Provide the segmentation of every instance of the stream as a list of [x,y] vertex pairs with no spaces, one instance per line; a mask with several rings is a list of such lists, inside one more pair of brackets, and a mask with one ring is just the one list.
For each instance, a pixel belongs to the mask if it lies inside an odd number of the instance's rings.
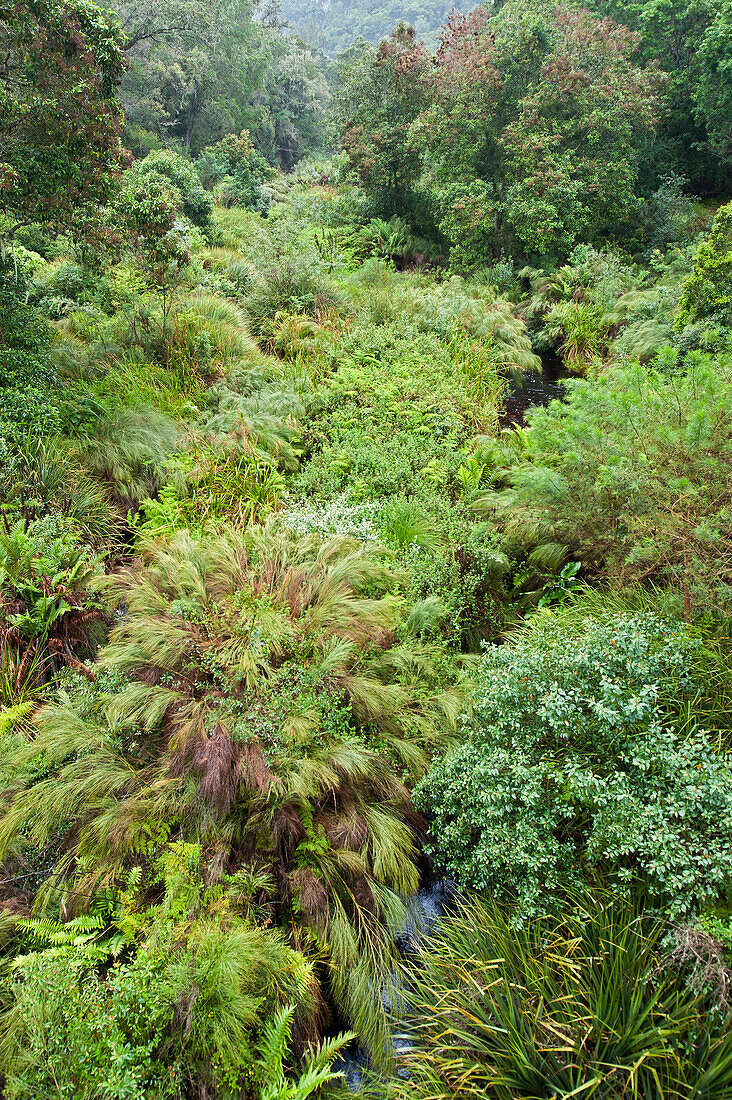
[[[401,953],[408,954],[415,949],[420,939],[426,937],[456,893],[456,885],[450,879],[436,879],[420,889],[407,903],[407,922],[394,938]],[[334,1063],[334,1069],[342,1073],[349,1091],[357,1094],[360,1090],[364,1075],[368,1068],[368,1058],[365,1051],[354,1040]],[[408,1036],[395,1030],[393,1040],[395,1053],[408,1049],[410,1044]]]
[[[562,380],[570,376],[558,359],[548,355],[543,363],[542,371],[524,371],[519,378],[510,380],[505,400],[505,411],[501,419],[501,426],[525,423],[525,413],[528,408],[547,405],[551,400],[563,397],[567,392]],[[449,879],[435,879],[423,887],[407,902],[408,916],[406,925],[395,936],[397,947],[405,955],[414,950],[420,938],[427,937],[456,891],[456,885]],[[360,1091],[368,1065],[367,1053],[354,1040],[334,1063],[334,1069],[343,1073],[348,1090],[356,1094]],[[397,1055],[409,1047],[409,1037],[395,1029],[393,1037],[394,1050]],[[407,1072],[397,1068],[397,1074]]]
[[523,425],[525,421],[525,412],[530,407],[547,405],[552,399],[565,397],[566,389],[562,380],[571,376],[558,359],[548,353],[543,361],[543,367],[540,372],[532,370],[522,372],[520,377],[510,379],[504,403],[505,409],[500,426],[505,427],[514,424]]

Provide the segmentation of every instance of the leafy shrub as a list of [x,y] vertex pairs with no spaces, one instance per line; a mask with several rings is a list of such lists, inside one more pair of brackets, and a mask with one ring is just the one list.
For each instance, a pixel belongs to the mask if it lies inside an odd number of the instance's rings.
[[24,246],[16,240],[8,250],[8,258],[14,267],[18,269],[26,279],[30,278],[37,272],[46,267],[46,260],[36,252]]
[[704,730],[675,731],[673,721],[684,698],[704,690],[703,656],[682,627],[647,614],[614,616],[582,622],[558,612],[537,617],[513,644],[486,653],[476,676],[473,714],[464,725],[465,743],[434,766],[418,790],[418,804],[432,814],[437,860],[467,886],[489,891],[498,898],[518,898],[523,913],[534,913],[550,906],[564,882],[579,886],[595,867],[623,882],[640,875],[656,898],[676,913],[697,909],[726,896],[732,875],[732,775],[729,764]]
[[0,424],[17,437],[37,428],[38,432],[53,431],[55,426],[53,406],[49,407],[49,391],[55,383],[55,373],[48,353],[51,339],[51,328],[25,300],[25,284],[21,275],[17,278],[10,261],[10,269],[0,269],[0,391],[3,401]]
[[149,186],[151,180],[165,182],[168,193],[179,210],[196,225],[204,229],[210,225],[213,211],[213,204],[210,196],[205,190],[193,163],[171,150],[160,150],[149,153],[144,159],[137,161],[125,175],[124,186],[129,189],[139,183]]
[[707,239],[700,244],[696,254],[691,272],[683,285],[675,323],[679,329],[696,321],[704,321],[727,326],[732,325],[732,202],[718,211]]
[[650,236],[648,243],[648,250],[667,248],[670,244],[681,243],[688,240],[695,228],[694,198],[686,193],[687,181],[680,176],[672,174],[663,178],[659,187],[650,198],[648,206]]
[[[161,904],[142,910],[131,888],[103,893],[94,898],[90,911],[63,924],[44,918],[19,923],[29,950],[20,955],[3,991],[11,1005],[3,1015],[0,1067],[6,1074],[5,1095],[20,1100],[41,1089],[56,1096],[86,1098],[143,1096],[156,1100],[172,1100],[183,1093],[215,1095],[225,1100],[261,1093],[277,1075],[277,1057],[291,1060],[290,1029],[296,1009],[302,1019],[311,1007],[312,971],[303,957],[286,946],[280,935],[241,919],[241,882],[203,889],[200,845],[172,842],[151,877],[166,890]],[[319,1083],[327,1084],[332,1060],[343,1038],[314,1048],[306,1061],[306,1069],[316,1068]],[[126,878],[141,883],[139,866]]]
[[528,551],[548,543],[561,544],[566,552],[594,572],[624,584],[648,580],[675,589],[685,616],[712,611],[723,612],[732,584],[732,530],[730,526],[730,492],[732,375],[729,359],[714,360],[696,353],[685,371],[671,372],[637,366],[618,368],[591,382],[570,382],[566,400],[529,412],[530,429],[507,452],[506,490],[486,494],[474,504],[480,510],[496,516],[509,541],[518,540]]
[[229,134],[214,145],[207,146],[197,158],[196,167],[206,188],[216,191],[218,201],[223,205],[238,204],[265,213],[269,204],[261,184],[275,176],[275,172],[260,153],[255,150],[247,130],[243,130],[239,135]]
[[4,652],[12,648],[28,666],[35,660],[41,675],[65,665],[76,667],[80,659],[91,654],[100,638],[101,606],[91,590],[100,571],[100,561],[74,536],[72,528],[57,517],[47,516],[28,525],[21,519],[7,532],[0,531],[0,646]]
[[640,904],[585,892],[565,903],[563,915],[514,927],[510,915],[496,905],[476,900],[462,903],[455,914],[444,918],[410,968],[410,1045],[404,1058],[404,1080],[394,1082],[389,1095],[393,1098],[459,1097],[463,1100],[534,1100],[538,1096],[617,1095],[684,1100],[692,1096],[723,1100],[732,1086],[732,1033],[687,984],[688,972],[667,959],[663,943],[665,925],[642,912]]
[[366,542],[378,542],[377,529],[381,508],[378,502],[366,501],[357,503],[345,494],[326,502],[313,501],[306,498],[296,503],[288,503],[286,510],[282,514],[282,522],[288,529],[301,534],[317,534],[326,539],[336,535],[343,536]]
[[76,303],[83,303],[91,300],[97,282],[90,271],[75,260],[65,259],[44,267],[33,279],[31,290],[35,298],[41,297],[42,301],[57,298],[67,299]]
[[267,324],[273,322],[278,313],[302,315],[318,320],[326,319],[338,311],[340,300],[333,287],[303,265],[299,265],[291,260],[284,260],[277,266],[263,272],[246,301],[246,311],[252,335],[257,339],[267,335]]

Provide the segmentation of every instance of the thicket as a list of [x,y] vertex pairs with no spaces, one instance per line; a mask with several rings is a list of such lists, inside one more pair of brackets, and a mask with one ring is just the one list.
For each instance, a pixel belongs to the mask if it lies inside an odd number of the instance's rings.
[[[92,6],[69,4],[49,18],[48,87],[28,68],[8,82],[10,136],[40,110],[39,158],[63,142],[61,62],[87,81],[95,120],[87,158],[53,162],[80,190],[69,207],[41,188],[24,208],[23,178],[6,177],[0,292],[0,1078],[5,1095],[281,1099],[342,1093],[339,1053],[355,1035],[381,1094],[532,1096],[549,1081],[556,1092],[723,1097],[729,1090],[730,868],[730,464],[729,209],[702,207],[673,169],[664,84],[650,64],[649,39],[572,7],[513,6],[450,19],[434,61],[405,26],[375,50],[350,53],[344,156],[302,162],[284,177],[318,116],[311,57],[270,14],[207,4],[121,9],[127,40]],[[435,874],[462,897],[426,943],[411,898]],[[121,87],[134,163],[118,158],[120,46],[136,58]],[[32,23],[2,22],[2,32],[41,66]]]
[[462,883],[498,899],[518,902],[520,914],[541,914],[564,889],[579,889],[598,872],[621,883],[641,881],[651,899],[676,917],[725,902],[730,877],[728,821],[731,785],[728,757],[728,671],[680,626],[651,614],[583,616],[581,600],[559,610],[541,612],[507,645],[485,655],[476,676],[473,704],[460,747],[437,762],[419,788],[417,804],[433,816],[438,860]]

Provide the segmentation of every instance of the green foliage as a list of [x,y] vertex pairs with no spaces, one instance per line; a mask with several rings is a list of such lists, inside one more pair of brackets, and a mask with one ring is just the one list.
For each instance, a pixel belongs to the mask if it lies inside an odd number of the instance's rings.
[[354,232],[349,242],[353,255],[360,260],[374,258],[395,262],[400,266],[419,261],[420,265],[435,259],[439,256],[439,251],[435,244],[412,233],[409,226],[402,218],[395,215],[388,220],[374,218]]
[[[97,666],[122,677],[121,688],[107,695],[81,687],[44,712],[28,761],[44,758],[47,767],[20,790],[3,825],[6,842],[30,827],[29,842],[43,846],[58,828],[68,835],[69,853],[56,868],[56,877],[78,876],[88,885],[108,878],[138,851],[155,851],[171,829],[211,846],[220,869],[235,869],[245,862],[265,859],[278,884],[271,911],[304,925],[323,947],[337,1000],[377,1056],[384,1061],[390,1048],[380,993],[390,983],[394,949],[391,930],[402,914],[401,897],[414,891],[418,878],[408,795],[399,775],[423,771],[428,754],[446,737],[457,705],[439,649],[424,636],[431,616],[410,618],[411,606],[393,594],[399,579],[378,556],[349,541],[276,535],[271,528],[242,535],[227,531],[195,540],[184,531],[146,551],[140,565],[119,573],[108,585],[114,601],[126,607]],[[329,843],[304,845],[310,819],[315,835],[323,831]]]
[[421,178],[429,193],[431,210],[412,217],[422,236],[440,232],[455,250],[458,261],[468,265],[488,262],[503,253],[515,257],[567,255],[576,243],[612,236],[617,222],[633,207],[642,149],[654,131],[659,115],[659,83],[653,68],[643,69],[632,60],[639,39],[624,27],[569,6],[550,7],[541,0],[530,3],[506,3],[492,16],[488,8],[478,8],[468,16],[451,15],[433,58],[403,23],[376,51],[365,48],[346,60],[335,99],[343,146],[361,183],[383,216],[408,215]]
[[163,0],[153,8],[137,0],[117,0],[115,6],[128,37],[127,52],[132,63],[123,81],[122,96],[127,123],[127,141],[138,156],[172,143],[195,154],[232,132],[250,131],[256,149],[270,162],[288,170],[303,153],[323,147],[329,137],[322,118],[327,95],[323,59],[309,49],[301,39],[283,34],[281,15],[273,10],[261,15],[243,0]]
[[[433,47],[437,43],[442,24],[447,20],[452,7],[443,0],[421,0],[415,3],[402,0],[383,0],[378,4],[343,2],[331,4],[327,10],[311,0],[287,0],[283,7],[283,14],[301,36],[313,46],[331,57],[337,58],[344,52],[355,51],[362,39],[376,46],[401,21],[415,28],[416,33]],[[461,10],[469,8],[470,4],[460,3],[456,6]]]
[[676,317],[677,328],[699,321],[728,325],[732,324],[732,203],[718,210],[708,238],[699,245],[691,272],[684,283]]
[[[515,236],[529,253],[567,253],[577,240],[591,240],[603,232],[612,233],[613,219],[621,219],[632,203],[641,150],[657,121],[658,97],[652,71],[641,69],[631,61],[637,42],[625,28],[593,20],[587,12],[558,8],[553,20],[551,53],[542,60],[541,77],[521,98],[517,112],[498,138],[504,157],[501,168],[506,188],[504,215]],[[497,19],[505,18],[508,36],[513,32],[510,2]]]
[[509,915],[494,904],[473,900],[461,904],[456,914],[443,918],[431,941],[422,948],[410,973],[414,987],[408,995],[411,1046],[404,1057],[409,1080],[393,1082],[391,1097],[516,1100],[544,1095],[620,1095],[684,1100],[690,1096],[724,1100],[732,1083],[732,1042],[726,1020],[710,1016],[707,1005],[686,983],[688,970],[678,968],[663,948],[664,924],[643,913],[640,904],[603,895],[583,893],[566,901],[562,916],[533,920],[516,929]]
[[254,149],[248,131],[244,130],[238,135],[228,135],[215,144],[205,148],[197,158],[196,167],[205,186],[216,193],[217,199],[224,206],[236,204],[266,213],[269,206],[269,197],[262,185],[275,174],[263,156]]
[[[132,63],[124,78],[128,141],[140,158],[80,240],[52,239],[36,222],[6,247],[0,351],[3,404],[0,480],[6,561],[0,586],[0,881],[3,903],[34,918],[0,921],[0,1072],[7,1095],[293,1100],[332,1091],[338,1039],[317,1045],[343,1019],[381,1070],[394,1065],[393,1027],[412,980],[396,946],[431,843],[440,865],[505,908],[489,917],[508,994],[459,965],[493,1032],[456,1038],[461,1009],[444,986],[416,1030],[409,1088],[427,1095],[530,1094],[556,1077],[559,1091],[648,1088],[646,1066],[679,1098],[717,1056],[729,901],[729,593],[729,359],[723,315],[689,316],[675,333],[672,318],[708,211],[688,198],[661,122],[662,151],[650,142],[663,92],[649,54],[650,16],[667,25],[665,1],[626,13],[643,37],[585,13],[532,0],[451,18],[434,58],[403,25],[377,49],[350,50],[336,105],[348,151],[330,163],[314,157],[287,178],[271,168],[329,140],[320,117],[326,67],[268,11],[239,0],[118,0]],[[672,971],[658,961],[658,927],[595,897],[601,928],[575,935],[579,901],[567,895],[596,877],[645,881],[646,904],[687,920],[669,935]],[[566,399],[515,423],[525,399],[565,393],[539,377],[538,353],[588,378],[566,383]],[[711,16],[702,0],[697,31],[684,4],[679,16],[695,52]],[[633,1020],[617,972],[630,957]],[[455,737],[456,716],[472,688],[473,706]],[[533,923],[540,910],[564,911],[564,922]],[[416,783],[434,835],[411,797]],[[507,974],[522,935],[522,967]],[[579,579],[612,583],[592,594]]]
[[295,1008],[291,1006],[279,1011],[265,1024],[256,1062],[256,1068],[261,1084],[261,1100],[305,1100],[314,1093],[322,1095],[323,1088],[335,1081],[339,1081],[341,1074],[333,1071],[332,1064],[337,1054],[354,1036],[351,1032],[328,1040],[314,1050],[309,1050],[306,1055],[304,1069],[295,1081],[285,1075],[285,1059],[289,1052],[290,1035]]
[[[196,845],[170,844],[154,876],[165,888],[164,900],[147,911],[140,908],[131,885],[141,883],[141,868],[129,873],[126,889],[97,896],[89,913],[60,924],[47,918],[19,922],[29,950],[17,956],[3,992],[10,995],[10,1008],[4,1014],[0,1062],[9,1098],[54,1094],[66,1097],[126,1097],[143,1094],[157,1100],[171,1100],[183,1090],[233,1098],[269,1082],[259,1080],[258,1063],[271,1054],[274,1023],[308,1007],[311,971],[304,959],[286,946],[279,934],[249,924],[239,915],[235,891],[203,890],[199,877],[201,850]],[[311,1051],[297,1097],[309,1095],[306,1086],[314,1073],[322,1084],[331,1079],[330,1064],[343,1038]],[[281,1059],[291,1060],[288,1031],[278,1050]]]
[[118,518],[110,509],[108,497],[99,481],[91,477],[58,439],[42,440],[36,439],[28,442],[17,451],[14,462],[7,464],[0,472],[0,488],[7,517],[19,516],[31,521],[48,516],[60,517],[69,522],[69,528],[96,545],[108,541],[114,542],[119,528]]
[[121,116],[115,93],[124,69],[119,28],[113,17],[87,0],[33,0],[4,11],[0,20],[0,39],[7,61],[0,83],[2,154],[2,209],[16,221],[47,221],[57,226],[77,220],[81,208],[89,215],[108,195],[112,178],[119,165]]
[[22,667],[41,675],[51,668],[65,664],[76,667],[80,659],[94,650],[94,641],[99,639],[100,607],[91,590],[100,571],[100,562],[74,535],[73,528],[53,516],[27,524],[22,519],[6,532],[0,532],[0,645],[6,660],[9,649],[15,650],[21,660],[17,676],[19,684],[23,678]]
[[178,440],[178,428],[172,420],[151,408],[122,408],[94,426],[94,433],[78,438],[75,448],[78,458],[91,474],[108,482],[113,493],[120,499],[132,500],[151,495],[164,479],[168,462],[176,448]]
[[211,198],[204,189],[195,167],[190,161],[170,150],[162,150],[148,154],[143,160],[136,162],[126,175],[126,187],[136,187],[138,183],[147,189],[164,181],[174,210],[178,210],[194,223],[204,229],[209,226],[212,218],[213,204]]
[[532,411],[523,444],[507,449],[506,489],[489,493],[475,502],[479,510],[496,515],[506,537],[531,550],[545,543],[559,543],[595,573],[623,584],[651,580],[677,591],[679,607],[686,616],[723,611],[730,585],[728,393],[729,363],[694,353],[685,370],[668,372],[638,366],[614,369],[591,382],[571,382],[566,401]]
[[297,315],[312,318],[317,321],[327,319],[338,312],[340,301],[335,289],[303,263],[289,258],[262,270],[246,302],[246,311],[250,330],[255,339],[272,339],[272,325],[278,317]]
[[673,727],[685,697],[704,692],[705,654],[681,626],[647,615],[603,615],[598,621],[558,611],[537,616],[511,644],[485,655],[477,672],[472,715],[464,724],[464,744],[435,764],[419,789],[419,804],[433,815],[436,859],[466,886],[489,891],[498,899],[518,898],[522,912],[537,913],[552,906],[564,882],[579,885],[596,869],[623,882],[641,877],[655,899],[678,915],[726,898],[730,880],[730,839],[723,824],[729,818],[730,768],[716,737],[702,729]]
[[699,50],[699,80],[696,94],[697,114],[704,122],[712,151],[728,165],[732,159],[732,127],[729,120],[732,115],[732,8],[728,1],[720,5],[716,11],[714,20],[708,28]]
[[644,151],[644,177],[655,188],[657,179],[674,172],[690,180],[694,191],[701,194],[726,193],[729,150],[725,145],[725,110],[730,88],[727,39],[729,16],[725,5],[711,0],[682,0],[672,5],[660,0],[644,3],[633,0],[596,0],[591,6],[602,15],[609,16],[630,27],[640,35],[640,51],[646,64],[657,65],[665,74],[665,110],[654,145]]
[[600,307],[591,303],[571,301],[555,305],[546,316],[545,329],[553,344],[558,347],[562,359],[569,369],[581,374],[599,362],[599,354],[606,329],[605,317]]
[[384,39],[376,50],[365,45],[351,57],[346,56],[340,75],[336,98],[336,114],[344,149],[348,153],[350,164],[362,184],[378,204],[380,215],[387,217],[402,212],[406,197],[416,183],[420,168],[410,136],[410,127],[425,105],[425,88],[421,77],[430,61],[423,44],[418,42],[413,28],[401,21],[388,39]]
[[50,329],[38,312],[26,303],[23,275],[15,272],[11,257],[0,264],[0,393],[2,397],[2,408],[0,412],[0,454],[3,462],[13,463],[13,454],[29,436],[55,432],[59,425],[58,413],[51,397],[56,377],[48,352],[51,338]]
[[140,180],[128,172],[117,200],[117,205],[139,264],[153,283],[164,289],[177,273],[190,259],[186,240],[175,220],[176,207],[180,202],[166,178],[152,172],[147,179]]

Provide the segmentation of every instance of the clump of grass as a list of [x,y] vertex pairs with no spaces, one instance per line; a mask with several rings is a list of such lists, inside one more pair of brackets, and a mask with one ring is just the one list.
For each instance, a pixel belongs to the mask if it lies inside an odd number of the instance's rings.
[[[565,914],[515,927],[511,914],[488,902],[462,902],[454,916],[443,918],[437,931],[409,968],[410,1049],[405,1058],[408,1080],[395,1080],[390,1097],[418,1100],[460,1096],[460,1100],[530,1100],[547,1095],[654,1097],[677,1100],[699,1095],[721,1100],[732,1090],[732,1035],[723,1018],[710,1017],[704,998],[687,984],[685,970],[664,960],[664,924],[643,914],[641,904],[596,894],[569,900]],[[604,1082],[612,1091],[596,1089]]]
[[246,311],[250,331],[256,340],[266,342],[270,338],[272,325],[278,314],[311,318],[320,323],[334,320],[342,304],[339,296],[331,285],[307,269],[287,261],[263,273],[246,301]]
[[92,475],[108,483],[113,494],[119,501],[134,501],[146,496],[152,496],[165,478],[167,463],[177,448],[180,438],[179,428],[170,418],[153,408],[141,406],[136,408],[120,408],[98,423],[95,431],[76,443],[74,451],[79,460]]

